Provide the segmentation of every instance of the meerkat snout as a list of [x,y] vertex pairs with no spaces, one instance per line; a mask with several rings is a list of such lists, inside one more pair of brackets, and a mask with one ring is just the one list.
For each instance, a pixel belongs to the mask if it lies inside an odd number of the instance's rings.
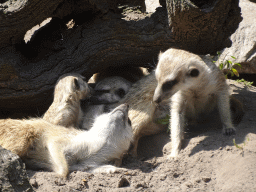
[[173,87],[177,84],[178,84],[178,80],[176,79],[172,79],[174,80],[169,80],[162,84],[164,85],[160,86],[157,86],[155,90],[153,98],[153,102],[157,104],[161,103],[161,102],[166,99],[162,96],[166,94],[165,93],[172,91]]

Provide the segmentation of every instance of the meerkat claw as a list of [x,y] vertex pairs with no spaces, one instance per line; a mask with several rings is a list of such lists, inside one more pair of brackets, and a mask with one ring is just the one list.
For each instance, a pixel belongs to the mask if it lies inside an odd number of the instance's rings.
[[223,130],[223,135],[230,136],[231,135],[235,135],[236,133],[236,132],[235,128],[226,128],[224,129]]

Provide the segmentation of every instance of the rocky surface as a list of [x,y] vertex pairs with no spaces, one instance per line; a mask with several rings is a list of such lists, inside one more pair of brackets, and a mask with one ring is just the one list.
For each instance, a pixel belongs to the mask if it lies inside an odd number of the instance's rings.
[[0,191],[17,192],[25,192],[23,191],[29,192],[33,191],[32,187],[29,182],[25,167],[25,165],[18,156],[5,149],[0,146]]
[[[231,36],[232,46],[229,48],[224,49],[224,50],[221,55],[219,61],[219,63],[224,61],[226,60],[230,60],[235,63],[241,63],[242,65],[242,69],[238,68],[239,72],[242,73],[251,73],[256,74],[256,10],[256,3],[248,0],[240,0],[239,7],[240,5],[243,19],[235,33]],[[235,58],[237,59],[232,59],[231,56],[237,57]]]

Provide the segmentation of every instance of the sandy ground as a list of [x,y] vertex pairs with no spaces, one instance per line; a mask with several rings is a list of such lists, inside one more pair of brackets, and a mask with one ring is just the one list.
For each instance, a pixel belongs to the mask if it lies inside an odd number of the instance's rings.
[[[256,87],[247,88],[244,84],[229,80],[233,95],[240,99],[244,104],[246,112],[241,122],[237,126],[237,135],[228,137],[221,134],[221,124],[217,114],[213,114],[209,122],[188,128],[180,155],[176,160],[170,159],[166,159],[171,150],[171,146],[169,137],[167,133],[160,134],[142,138],[139,144],[139,155],[138,160],[128,156],[123,160],[122,167],[128,170],[113,174],[93,174],[79,171],[70,173],[66,181],[58,179],[53,172],[35,171],[28,170],[28,174],[30,182],[36,191],[129,191],[228,191],[236,192],[241,191],[252,192],[256,191],[256,98]],[[233,140],[234,138],[239,147],[234,146]]]

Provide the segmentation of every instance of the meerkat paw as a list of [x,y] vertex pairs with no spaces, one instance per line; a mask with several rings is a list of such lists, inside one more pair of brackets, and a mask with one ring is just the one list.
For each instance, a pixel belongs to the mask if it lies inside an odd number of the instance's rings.
[[68,168],[63,167],[59,167],[59,170],[56,170],[55,172],[58,176],[60,178],[67,178],[67,176],[69,173],[69,172]]
[[60,186],[65,185],[65,183],[67,180],[67,178],[61,177],[57,177],[54,182],[56,185]]
[[90,171],[92,173],[119,173],[123,171],[124,171],[128,170],[124,168],[120,168],[110,165],[104,165],[97,167]]
[[237,134],[236,133],[236,129],[232,127],[230,128],[223,128],[223,131],[222,131],[224,135],[228,136],[233,135]]
[[178,151],[172,151],[170,155],[169,154],[168,159],[176,159],[178,156]]

